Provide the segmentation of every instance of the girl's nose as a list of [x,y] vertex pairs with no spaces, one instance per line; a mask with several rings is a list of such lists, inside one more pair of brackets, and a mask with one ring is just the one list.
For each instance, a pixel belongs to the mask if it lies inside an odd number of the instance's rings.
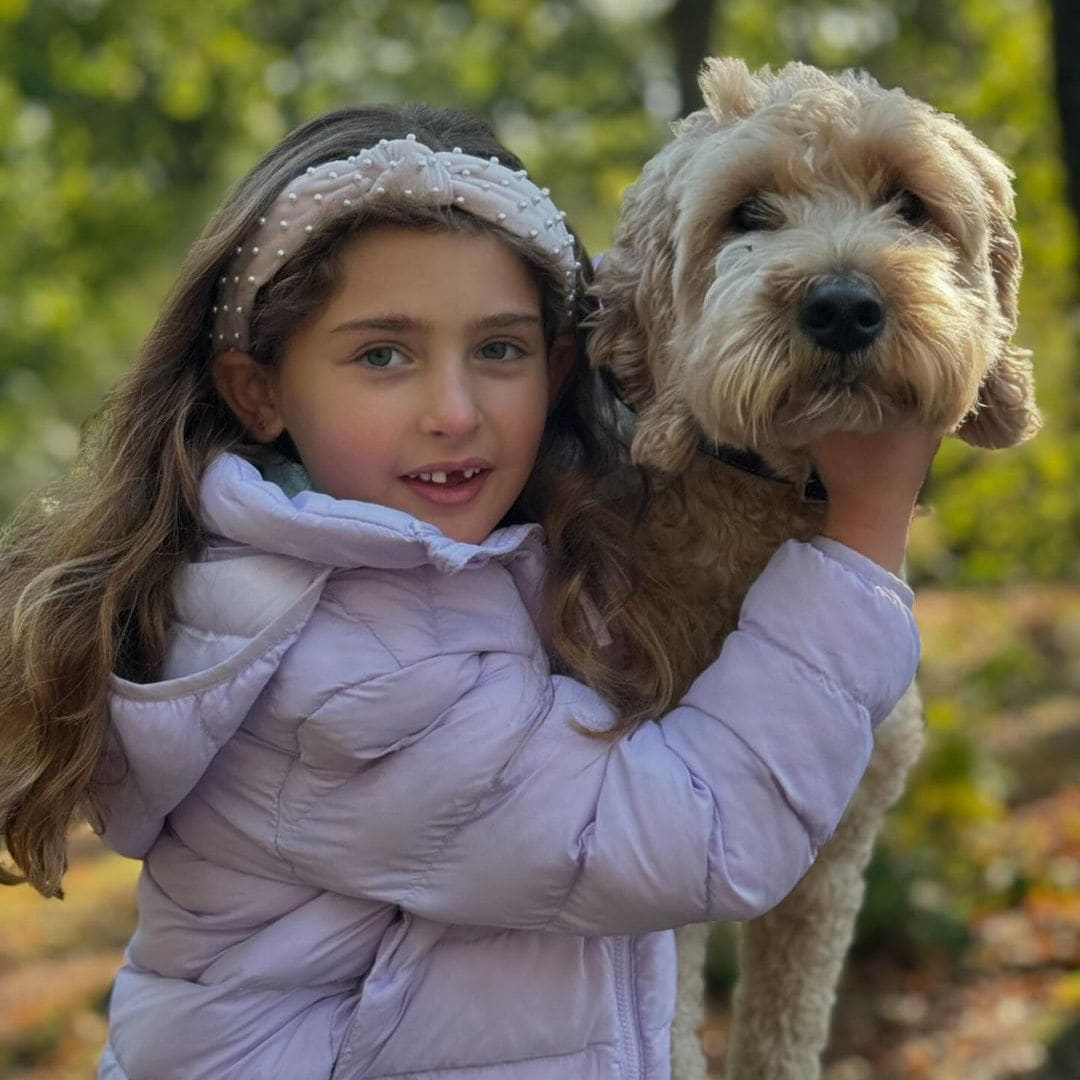
[[480,410],[468,372],[455,366],[450,369],[432,372],[425,389],[426,397],[425,407],[421,422],[422,431],[426,434],[457,438],[469,435],[480,425]]

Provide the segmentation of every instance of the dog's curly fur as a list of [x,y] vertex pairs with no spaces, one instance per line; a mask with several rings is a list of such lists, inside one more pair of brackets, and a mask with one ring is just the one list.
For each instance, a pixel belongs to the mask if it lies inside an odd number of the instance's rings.
[[[740,60],[712,59],[700,76],[706,107],[683,121],[625,198],[613,243],[600,266],[595,287],[600,308],[590,346],[595,366],[608,368],[637,417],[631,451],[651,490],[637,533],[651,563],[685,598],[692,648],[671,660],[677,671],[672,704],[732,630],[746,589],[780,542],[820,531],[823,510],[799,495],[811,467],[802,446],[827,429],[873,430],[909,416],[982,447],[1005,447],[1027,439],[1038,428],[1029,354],[1014,347],[1020,262],[1009,171],[953,117],[856,72],[833,77],[800,63],[752,74]],[[818,1075],[834,991],[862,895],[862,876],[884,811],[899,795],[922,738],[921,712],[914,687],[879,730],[870,768],[838,830],[796,890],[772,912],[742,928],[729,1076],[739,1080],[806,1080]],[[815,286],[837,281],[854,282],[879,299],[884,322],[858,349],[833,349],[815,338],[804,307]],[[695,1031],[700,1018],[704,928],[680,931],[680,997],[673,1039],[673,1075],[679,1080],[705,1075]],[[698,452],[702,440],[754,449],[788,486],[741,472]],[[633,614],[663,629],[680,615],[660,606]],[[652,602],[645,594],[627,599],[626,607]]]

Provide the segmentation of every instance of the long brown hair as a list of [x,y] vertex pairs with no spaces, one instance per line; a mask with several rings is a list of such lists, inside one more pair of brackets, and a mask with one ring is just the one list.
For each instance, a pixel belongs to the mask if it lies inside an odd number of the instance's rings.
[[[198,518],[198,483],[209,461],[224,451],[249,451],[243,429],[212,388],[210,330],[217,283],[233,252],[285,185],[309,167],[409,133],[433,149],[463,148],[467,153],[522,167],[484,123],[465,113],[422,106],[337,109],[294,130],[236,184],[194,245],[131,370],[107,398],[90,427],[71,475],[23,507],[5,530],[0,557],[0,835],[18,872],[0,870],[0,881],[28,881],[46,896],[60,896],[68,826],[83,813],[99,828],[104,824],[107,784],[102,762],[111,759],[106,699],[111,672],[136,681],[153,681],[161,665],[171,613],[171,581],[178,566],[196,555],[203,541]],[[547,525],[553,552],[549,581],[553,648],[566,667],[595,682],[622,711],[621,731],[643,716],[641,683],[608,662],[601,664],[580,612],[582,592],[595,596],[608,616],[635,584],[624,519],[613,510],[611,491],[624,491],[620,450],[608,427],[601,389],[588,369],[578,328],[578,360],[551,411],[537,467],[513,512]],[[252,356],[273,364],[285,340],[331,295],[341,228],[307,244],[259,294],[252,320]],[[663,645],[632,625],[623,628],[626,669],[663,683]],[[552,312],[562,293],[541,267],[535,267],[545,312]],[[451,214],[440,221],[451,227],[484,227]],[[588,314],[582,286],[574,326],[580,327]],[[589,276],[589,258],[579,249],[582,278]],[[528,263],[527,245],[517,246]]]

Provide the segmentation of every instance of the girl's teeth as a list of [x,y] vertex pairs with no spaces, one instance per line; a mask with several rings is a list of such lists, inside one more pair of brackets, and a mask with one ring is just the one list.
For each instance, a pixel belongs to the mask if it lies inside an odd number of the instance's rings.
[[[408,474],[410,478],[440,484],[446,484],[448,474],[444,471],[433,471],[432,473],[424,472],[412,474]],[[461,474],[465,480],[471,479],[482,471],[480,468],[469,468],[461,471]]]

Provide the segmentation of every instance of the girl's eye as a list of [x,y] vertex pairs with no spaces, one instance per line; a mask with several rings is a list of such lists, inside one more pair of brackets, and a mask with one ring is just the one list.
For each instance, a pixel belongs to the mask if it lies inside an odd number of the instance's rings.
[[479,353],[484,359],[497,360],[511,360],[519,358],[524,355],[523,350],[513,343],[499,340],[486,343],[480,347]]
[[361,363],[372,368],[382,369],[396,366],[404,358],[399,350],[390,346],[377,346],[363,352],[358,358]]

